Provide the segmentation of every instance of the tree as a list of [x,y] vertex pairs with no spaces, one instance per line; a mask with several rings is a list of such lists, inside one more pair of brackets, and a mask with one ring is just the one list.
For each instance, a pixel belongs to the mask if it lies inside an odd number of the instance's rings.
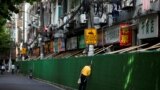
[[24,2],[27,2],[32,4],[32,3],[36,1],[41,1],[39,0],[0,0],[0,18],[2,18],[10,20],[11,17],[13,12],[16,13],[20,12],[19,11],[18,6],[19,5]]
[[0,0],[0,55],[2,56],[6,54],[7,53],[9,53],[11,46],[11,44],[15,44],[11,41],[10,32],[5,26],[7,20],[11,20],[12,13],[19,13],[19,5],[23,3],[23,2],[27,2],[31,4],[36,1],[41,1],[39,0]]
[[6,29],[5,26],[0,26],[0,53],[2,54],[3,53],[7,53],[10,49],[11,43],[9,30]]

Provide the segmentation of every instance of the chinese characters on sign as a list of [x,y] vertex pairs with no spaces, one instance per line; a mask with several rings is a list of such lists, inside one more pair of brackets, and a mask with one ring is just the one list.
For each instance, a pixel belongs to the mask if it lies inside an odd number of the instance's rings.
[[154,31],[154,20],[152,19],[144,21],[140,24],[142,24],[141,28],[142,30],[143,35],[145,32],[147,34],[155,32]]
[[124,24],[120,25],[120,46],[126,46],[131,45],[132,41],[132,33],[131,28],[127,25],[129,24]]
[[85,42],[86,44],[90,45],[94,44],[92,45],[97,44],[97,30],[93,28],[87,28],[89,29],[85,29]]
[[139,29],[138,34],[138,38],[140,39],[144,39],[149,38],[158,37],[158,16],[156,15],[152,15],[152,17],[147,17],[140,19]]

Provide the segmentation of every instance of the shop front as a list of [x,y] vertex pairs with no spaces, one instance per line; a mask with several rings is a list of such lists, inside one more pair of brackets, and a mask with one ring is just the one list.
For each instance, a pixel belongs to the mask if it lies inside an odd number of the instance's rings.
[[151,15],[147,15],[139,19],[140,23],[139,21],[138,34],[138,38],[141,42],[143,44],[144,43],[148,43],[150,45],[155,44],[159,42],[159,15],[157,14],[153,14]]
[[104,38],[105,36],[105,45],[113,45],[113,49],[114,48],[113,50],[119,49],[126,47],[128,47],[132,45],[132,26],[131,28],[130,24],[125,23],[121,23],[120,25],[111,26],[111,27],[105,29]]

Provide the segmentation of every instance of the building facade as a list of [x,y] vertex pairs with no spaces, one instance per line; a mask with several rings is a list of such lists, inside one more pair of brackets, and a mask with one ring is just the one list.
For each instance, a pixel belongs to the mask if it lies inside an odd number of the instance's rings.
[[[25,33],[26,39],[25,39],[27,51],[27,55],[31,57],[39,57],[42,52],[45,57],[50,54],[55,54],[63,52],[78,50],[84,49],[89,46],[85,44],[85,39],[84,30],[88,27],[89,17],[89,10],[93,9],[92,15],[93,13],[93,18],[91,22],[93,26],[97,31],[97,44],[94,45],[95,48],[103,47],[107,46],[112,45],[111,51],[142,44],[148,43],[148,45],[152,45],[159,42],[159,22],[160,0],[106,0],[100,1],[100,0],[89,2],[82,0],[44,0],[41,2],[37,2],[32,5],[29,5],[25,11],[28,11],[27,18],[24,22],[28,22],[25,25]],[[93,6],[90,8],[89,6]],[[41,45],[43,48],[42,50]]]

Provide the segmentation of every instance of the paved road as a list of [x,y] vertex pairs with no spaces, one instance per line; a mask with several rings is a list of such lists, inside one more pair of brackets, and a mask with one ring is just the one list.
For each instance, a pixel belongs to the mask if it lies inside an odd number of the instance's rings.
[[8,74],[5,73],[4,75],[0,75],[0,90],[65,90],[60,88],[59,88],[55,86],[46,84],[42,82],[36,80],[32,80],[26,77],[18,75],[14,75]]

